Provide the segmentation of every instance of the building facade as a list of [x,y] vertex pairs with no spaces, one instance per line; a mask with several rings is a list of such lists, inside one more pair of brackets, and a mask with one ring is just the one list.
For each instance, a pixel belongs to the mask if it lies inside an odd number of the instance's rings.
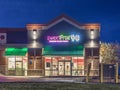
[[88,24],[83,24],[79,23],[65,15],[61,15],[49,23],[47,24],[27,24],[25,28],[0,28],[0,73],[5,75],[20,76],[84,76],[88,74],[91,76],[98,76],[99,74],[99,48],[100,28],[100,24],[92,24],[94,23]]

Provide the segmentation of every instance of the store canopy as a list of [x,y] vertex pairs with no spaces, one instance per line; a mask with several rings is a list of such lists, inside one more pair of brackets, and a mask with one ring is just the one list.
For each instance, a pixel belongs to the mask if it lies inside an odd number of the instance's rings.
[[28,50],[27,48],[6,48],[5,52],[5,56],[25,56]]
[[83,50],[81,51],[45,51],[41,54],[46,55],[63,55],[63,56],[67,55],[71,55],[76,56],[76,55],[83,56]]
[[60,47],[58,48],[52,47],[46,46],[48,47],[45,47],[42,53],[42,55],[70,55],[77,56],[75,55],[83,56],[83,52],[84,48],[83,46],[79,46],[67,47]]

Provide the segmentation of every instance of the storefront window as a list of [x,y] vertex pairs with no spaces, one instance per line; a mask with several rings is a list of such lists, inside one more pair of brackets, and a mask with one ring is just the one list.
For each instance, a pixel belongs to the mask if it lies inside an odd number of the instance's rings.
[[50,76],[51,72],[51,57],[45,57],[45,76]]
[[78,68],[79,76],[83,76],[84,74],[84,58],[82,57],[78,57]]
[[16,61],[22,61],[22,57],[16,57]]
[[77,57],[73,57],[72,60],[72,74],[73,76],[77,76],[78,74],[78,67],[77,63],[78,61]]
[[8,70],[15,70],[15,57],[9,57],[8,60]]
[[48,76],[72,76],[70,75],[75,76],[84,76],[84,57],[79,57],[75,56],[77,57],[66,56],[62,57],[64,56],[60,57],[62,56],[53,56],[51,57],[45,57],[45,75]]
[[19,56],[13,56],[15,57],[11,56],[13,57],[9,56],[8,59],[8,66],[9,74],[14,75],[18,75],[19,76],[23,75],[27,75],[27,72],[24,71],[27,70],[28,64],[27,65],[28,61],[27,57],[23,56],[25,57]]
[[71,60],[71,57],[70,56],[66,56],[65,59],[66,60]]
[[46,62],[46,68],[50,68],[50,62]]
[[23,57],[23,69],[26,70],[27,70],[27,64],[28,60],[27,57]]
[[52,74],[53,76],[57,76],[58,72],[58,58],[57,57],[53,57],[52,60],[52,69],[53,73]]

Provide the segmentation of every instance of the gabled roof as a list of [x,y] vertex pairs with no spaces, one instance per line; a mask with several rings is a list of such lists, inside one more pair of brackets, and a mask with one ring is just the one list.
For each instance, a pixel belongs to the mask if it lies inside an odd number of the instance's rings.
[[63,14],[59,16],[54,19],[47,24],[27,24],[27,29],[30,30],[36,29],[39,30],[49,29],[51,27],[57,24],[62,21],[65,21],[69,23],[70,24],[71,24],[76,27],[80,29],[84,29],[89,30],[91,29],[100,30],[100,24],[96,23],[88,23],[82,24],[73,19],[68,16],[64,14]]
[[47,29],[57,24],[62,21],[66,21],[67,22],[78,28],[83,29],[82,24],[81,24],[75,20],[64,14],[63,14],[59,16],[54,19],[47,24]]

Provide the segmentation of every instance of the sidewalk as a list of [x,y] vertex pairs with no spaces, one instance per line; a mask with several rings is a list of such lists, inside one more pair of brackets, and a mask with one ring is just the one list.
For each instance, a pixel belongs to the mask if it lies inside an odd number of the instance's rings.
[[78,83],[84,83],[83,80],[85,79],[82,77],[47,77],[33,76],[0,76],[0,82],[66,82],[73,83],[71,82]]

